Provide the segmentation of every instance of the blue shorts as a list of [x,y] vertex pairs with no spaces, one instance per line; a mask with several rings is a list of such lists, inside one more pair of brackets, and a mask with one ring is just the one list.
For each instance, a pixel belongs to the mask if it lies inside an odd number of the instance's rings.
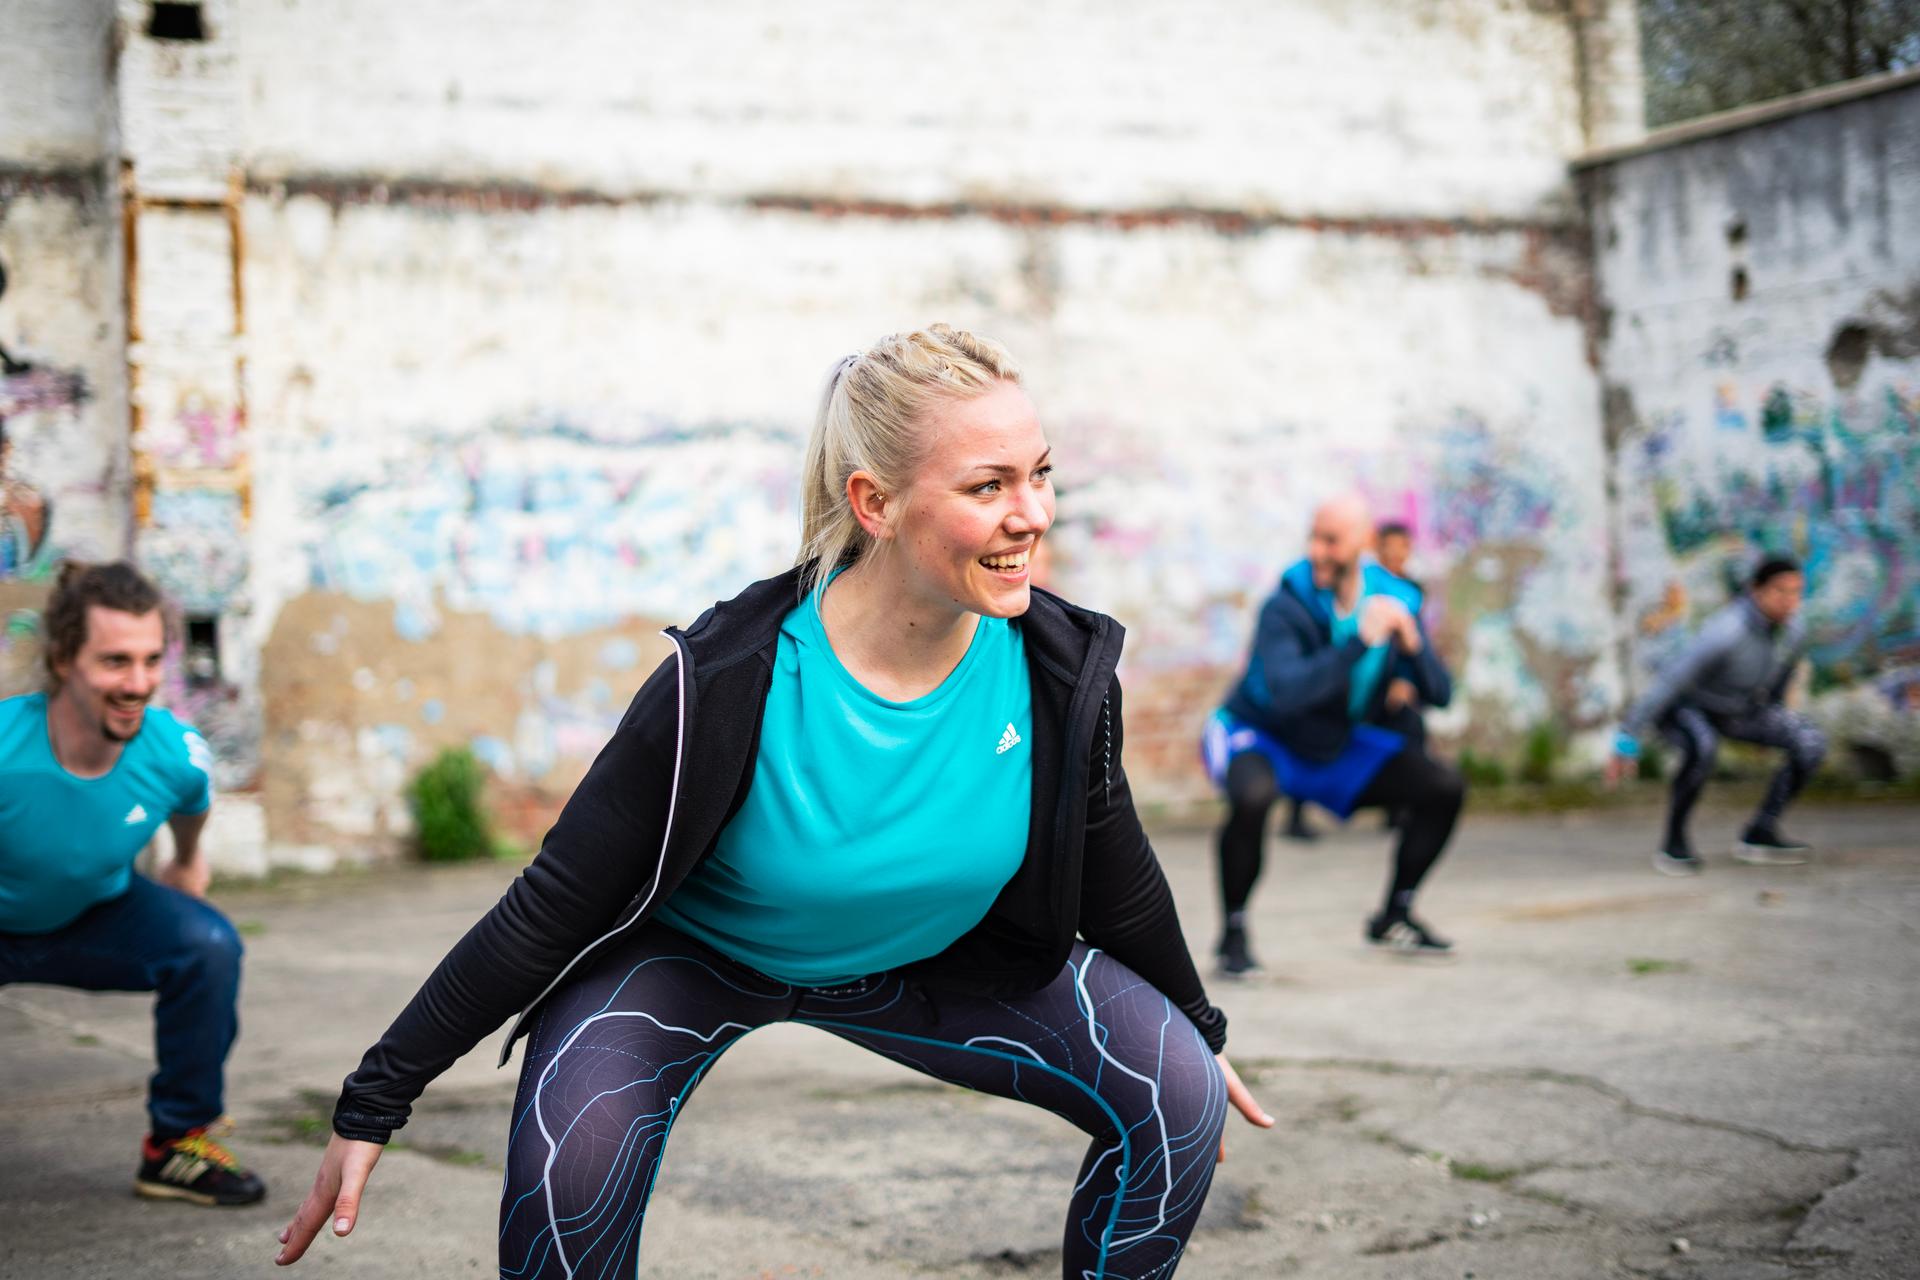
[[1202,740],[1202,756],[1209,776],[1216,786],[1224,787],[1228,766],[1233,757],[1248,751],[1258,751],[1271,763],[1280,792],[1292,798],[1315,803],[1343,819],[1350,817],[1361,794],[1381,768],[1406,746],[1406,739],[1398,733],[1367,723],[1354,724],[1348,744],[1339,756],[1328,762],[1313,761],[1297,755],[1265,732],[1235,718],[1223,709],[1216,711],[1207,723]]

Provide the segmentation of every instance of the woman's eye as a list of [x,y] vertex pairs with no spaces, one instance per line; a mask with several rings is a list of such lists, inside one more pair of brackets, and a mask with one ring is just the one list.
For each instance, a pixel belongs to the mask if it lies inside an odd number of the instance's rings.
[[1054,471],[1053,465],[1049,464],[1036,470],[1034,477],[1036,481],[1049,481]]
[[975,487],[971,492],[982,496],[997,492],[1000,482],[996,480],[991,480]]

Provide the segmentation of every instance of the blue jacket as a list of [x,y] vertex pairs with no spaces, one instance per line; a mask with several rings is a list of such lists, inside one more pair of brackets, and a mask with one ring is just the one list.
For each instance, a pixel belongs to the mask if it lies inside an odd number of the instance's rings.
[[[1348,705],[1352,670],[1367,649],[1356,636],[1336,648],[1331,637],[1332,618],[1313,584],[1310,564],[1304,559],[1290,567],[1262,607],[1246,671],[1229,694],[1224,707],[1229,714],[1264,731],[1300,757],[1321,762],[1335,760],[1345,748],[1352,733]],[[1420,618],[1422,595],[1417,587],[1370,562],[1363,565],[1363,592],[1393,596],[1406,605],[1420,628],[1422,647],[1417,656],[1394,652],[1385,678],[1374,691],[1366,719],[1375,721],[1381,717],[1387,686],[1394,677],[1411,681],[1425,705],[1444,708],[1452,699],[1450,674],[1435,653]]]

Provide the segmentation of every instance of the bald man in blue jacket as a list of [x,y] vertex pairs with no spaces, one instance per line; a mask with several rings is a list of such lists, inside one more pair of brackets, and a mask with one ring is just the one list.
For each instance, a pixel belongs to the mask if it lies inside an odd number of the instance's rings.
[[1218,952],[1223,973],[1239,974],[1257,967],[1248,946],[1245,910],[1261,868],[1267,815],[1280,794],[1314,802],[1344,819],[1360,807],[1381,807],[1404,815],[1385,901],[1363,930],[1373,945],[1424,955],[1447,955],[1452,945],[1411,915],[1415,892],[1449,841],[1464,800],[1464,783],[1457,770],[1432,758],[1423,743],[1385,726],[1387,690],[1396,679],[1408,682],[1424,705],[1443,708],[1451,701],[1451,680],[1420,623],[1421,590],[1364,557],[1372,526],[1365,502],[1350,495],[1325,503],[1314,513],[1307,556],[1290,567],[1262,607],[1247,667],[1208,726],[1205,748],[1209,771],[1228,796],[1231,811],[1219,837],[1221,888],[1226,921]]

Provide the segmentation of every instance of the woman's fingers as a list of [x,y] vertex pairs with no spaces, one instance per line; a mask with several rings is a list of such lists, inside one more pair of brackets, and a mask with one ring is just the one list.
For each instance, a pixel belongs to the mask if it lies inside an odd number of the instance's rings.
[[290,1222],[278,1235],[283,1247],[275,1257],[276,1265],[290,1265],[303,1255],[318,1232],[334,1202],[337,1185],[337,1172],[332,1186],[327,1186],[328,1165],[325,1161],[314,1185]]
[[350,1233],[357,1221],[361,1201],[368,1178],[383,1149],[379,1144],[336,1139],[344,1144],[340,1189],[333,1208],[333,1229],[336,1235],[344,1236]]
[[[1215,1055],[1227,1088],[1229,1102],[1251,1123],[1263,1128],[1272,1127],[1276,1121],[1255,1100],[1224,1054]],[[1224,1163],[1226,1156],[1226,1143],[1224,1133],[1215,1163]]]
[[277,1237],[283,1247],[275,1257],[276,1265],[289,1265],[299,1260],[331,1217],[335,1235],[348,1235],[357,1220],[361,1198],[369,1175],[381,1152],[380,1145],[335,1137],[331,1138],[311,1190],[286,1228]]
[[1251,1123],[1264,1128],[1273,1126],[1275,1122],[1273,1117],[1264,1110],[1238,1076],[1236,1072],[1223,1054],[1217,1056],[1227,1088],[1229,1102]]

